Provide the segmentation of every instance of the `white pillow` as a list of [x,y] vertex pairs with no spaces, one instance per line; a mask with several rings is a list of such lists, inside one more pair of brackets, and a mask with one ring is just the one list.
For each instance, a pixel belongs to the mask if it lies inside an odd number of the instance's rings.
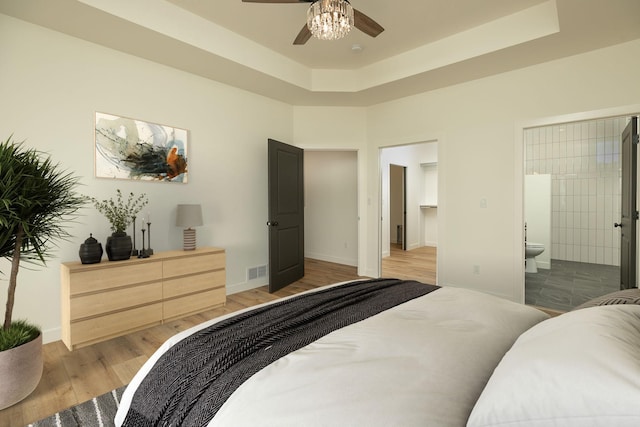
[[640,305],[612,305],[586,308],[543,321],[522,334],[497,366],[470,415],[467,427],[499,426],[503,427],[546,426],[579,427],[598,426],[609,427],[640,426]]

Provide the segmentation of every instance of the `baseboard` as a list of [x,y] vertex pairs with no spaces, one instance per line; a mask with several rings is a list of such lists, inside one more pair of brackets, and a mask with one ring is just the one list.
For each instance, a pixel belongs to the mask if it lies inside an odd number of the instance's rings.
[[50,328],[42,331],[43,344],[45,344],[61,340],[61,327],[56,327],[54,328]]
[[379,278],[380,276],[378,272],[374,270],[370,269],[364,269],[362,270],[358,269],[358,276],[362,277],[371,278]]
[[437,247],[438,245],[437,246],[437,241],[429,241],[425,242],[424,246],[433,247]]
[[[226,289],[226,294],[229,295],[249,290],[268,285],[268,277],[264,278],[232,284],[227,284]],[[351,260],[342,258],[307,252],[304,257],[317,260],[329,262],[356,267],[358,266],[357,260]]]
[[537,268],[547,269],[551,269],[551,264],[550,262],[540,261],[539,262],[536,258],[536,262]]
[[305,258],[308,258],[322,261],[329,262],[356,267],[358,266],[357,259],[352,259],[337,257],[329,255],[317,253],[309,252],[305,252]]
[[253,280],[249,282],[245,282],[228,285],[226,287],[226,294],[229,295],[249,290],[268,285],[268,278],[263,280]]

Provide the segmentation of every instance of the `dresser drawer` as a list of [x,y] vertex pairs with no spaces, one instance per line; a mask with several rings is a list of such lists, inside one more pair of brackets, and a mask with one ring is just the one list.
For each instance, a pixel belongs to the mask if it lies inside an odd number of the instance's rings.
[[225,304],[226,300],[226,288],[220,288],[209,291],[199,293],[164,301],[163,306],[163,316],[165,320],[180,317],[189,314],[194,313]]
[[224,287],[226,278],[226,274],[224,270],[221,270],[189,276],[184,276],[179,278],[166,280],[163,281],[163,297],[166,299],[188,294],[204,291],[219,287]]
[[162,282],[155,282],[142,285],[134,286],[96,293],[77,296],[71,298],[71,321],[112,312],[150,303],[159,302],[162,300]]
[[162,319],[162,302],[158,303],[123,311],[79,321],[71,322],[71,328],[72,346],[75,347],[82,344],[88,344],[100,341],[124,334],[124,333],[161,323]]
[[109,263],[109,268],[97,268],[85,271],[76,271],[71,273],[70,283],[73,283],[70,290],[70,296],[87,293],[134,284],[147,282],[158,281],[162,279],[162,262],[143,262],[132,264],[124,264],[120,266],[113,266]]
[[219,253],[212,253],[168,260],[163,261],[163,278],[168,278],[214,270],[225,269],[225,254],[222,252]]

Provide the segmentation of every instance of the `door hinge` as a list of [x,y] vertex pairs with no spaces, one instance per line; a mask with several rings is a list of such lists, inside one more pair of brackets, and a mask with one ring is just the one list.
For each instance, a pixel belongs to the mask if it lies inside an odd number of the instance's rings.
[[633,219],[636,220],[640,219],[640,213],[637,211],[636,210],[633,216]]
[[635,144],[639,144],[640,142],[640,135],[636,134],[635,133],[632,137],[632,142]]

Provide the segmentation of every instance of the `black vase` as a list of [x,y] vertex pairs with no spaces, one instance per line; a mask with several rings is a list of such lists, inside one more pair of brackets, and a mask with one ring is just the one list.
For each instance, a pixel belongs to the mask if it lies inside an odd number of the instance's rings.
[[79,256],[81,260],[82,264],[88,264],[99,263],[103,254],[102,246],[90,233],[90,237],[80,246],[79,252]]
[[109,260],[111,261],[126,260],[130,258],[132,250],[132,242],[131,237],[124,232],[116,232],[107,238],[105,249]]

